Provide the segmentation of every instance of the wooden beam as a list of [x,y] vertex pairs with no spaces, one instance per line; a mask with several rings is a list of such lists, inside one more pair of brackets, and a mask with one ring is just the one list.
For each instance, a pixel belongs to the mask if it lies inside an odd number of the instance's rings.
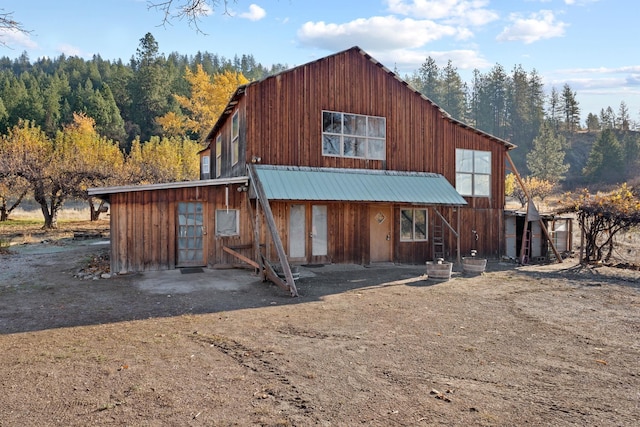
[[245,191],[247,207],[253,229],[254,236],[252,245],[254,254],[253,253],[254,259],[258,265],[256,273],[263,275],[263,279],[265,277],[260,248],[260,231],[259,208],[259,204],[260,203],[256,202],[256,211],[254,216],[254,214],[250,197],[249,198],[249,191]]
[[286,282],[281,279],[277,274],[267,259],[263,259],[262,262],[264,266],[264,273],[266,278],[278,286],[286,290],[290,290],[290,286],[288,286]]
[[257,263],[245,256],[237,252],[232,249],[225,246],[221,248],[226,252],[240,259],[241,260],[257,269],[261,268],[260,267]]
[[[456,242],[457,262],[459,266],[461,263],[461,255],[460,240],[460,236],[459,232],[454,229],[445,218],[438,210],[438,209],[434,207],[435,212],[441,220],[450,230],[454,234],[456,238]],[[460,230],[460,206],[456,206],[457,222],[457,226]]]
[[250,183],[253,187],[258,201],[262,207],[266,222],[274,243],[289,289],[292,296],[298,296],[297,290],[286,254],[270,207],[269,202],[261,182],[259,181],[253,164],[249,164],[247,167],[250,179]]
[[[505,155],[515,176],[522,188],[528,201],[531,201],[531,198],[526,187],[513,162],[508,152],[505,152]],[[547,240],[553,251],[559,264],[563,262],[563,261],[555,246],[541,217],[538,220]],[[527,220],[525,217],[525,232],[528,227],[527,224]]]

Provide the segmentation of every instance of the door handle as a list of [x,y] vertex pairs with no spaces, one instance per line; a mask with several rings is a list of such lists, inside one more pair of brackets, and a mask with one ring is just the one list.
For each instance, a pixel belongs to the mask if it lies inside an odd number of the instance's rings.
[[201,226],[202,234],[205,235],[207,234],[207,230],[206,226]]
[[386,240],[389,241],[390,241],[390,234],[389,232],[386,236]]

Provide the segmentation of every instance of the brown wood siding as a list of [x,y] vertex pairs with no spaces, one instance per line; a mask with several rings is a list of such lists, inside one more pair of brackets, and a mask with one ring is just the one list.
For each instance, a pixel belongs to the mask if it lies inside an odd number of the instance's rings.
[[240,209],[240,236],[219,237],[215,235],[215,209],[225,209],[225,186],[181,188],[121,193],[111,195],[111,270],[118,273],[137,271],[174,269],[176,265],[176,221],[177,203],[182,202],[203,202],[204,208],[206,233],[205,238],[206,262],[208,266],[233,265],[241,264],[236,258],[222,250],[222,246],[235,247],[237,251],[248,257],[253,258],[250,247],[253,242],[253,230],[247,207],[246,193],[237,191],[238,185],[229,185],[229,209]]

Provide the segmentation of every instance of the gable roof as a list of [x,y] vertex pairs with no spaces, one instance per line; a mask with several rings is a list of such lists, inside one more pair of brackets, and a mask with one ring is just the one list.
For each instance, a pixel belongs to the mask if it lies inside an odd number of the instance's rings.
[[205,141],[209,141],[205,150],[211,147],[211,139],[216,135],[236,106],[241,98],[245,95],[247,89],[251,86],[258,85],[263,82],[294,71],[300,68],[308,66],[351,51],[357,52],[365,58],[383,70],[392,77],[400,82],[410,90],[414,92],[427,102],[438,109],[443,118],[458,126],[472,131],[504,145],[509,150],[516,148],[516,145],[481,130],[475,128],[453,117],[429,98],[414,88],[394,72],[382,64],[358,46],[353,47],[336,53],[283,71],[279,73],[239,86],[233,94],[225,108],[210,132],[207,135]]
[[327,168],[291,166],[251,165],[255,170],[257,178],[262,185],[268,199],[273,200],[302,200],[325,201],[402,203],[422,205],[439,205],[458,206],[467,204],[465,200],[443,176],[435,173],[390,171],[384,170]]

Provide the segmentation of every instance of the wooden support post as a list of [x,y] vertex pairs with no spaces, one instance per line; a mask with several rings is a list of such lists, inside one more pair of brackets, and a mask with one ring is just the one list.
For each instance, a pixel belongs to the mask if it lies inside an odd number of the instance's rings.
[[[506,152],[505,155],[509,163],[511,168],[523,190],[528,201],[532,202],[530,195],[510,156],[508,152]],[[551,247],[558,262],[558,263],[562,263],[563,261],[554,244],[542,219],[542,217],[538,220],[547,240]],[[525,232],[528,227],[527,218],[525,218]]]
[[256,202],[256,211],[255,216],[252,206],[248,191],[246,191],[246,200],[248,208],[249,214],[253,229],[254,239],[253,246],[254,252],[253,256],[256,263],[258,264],[256,273],[263,275],[264,279],[264,274],[261,254],[260,249],[260,229],[259,208],[259,204],[260,203]]
[[279,234],[277,228],[265,191],[255,172],[254,165],[250,164],[247,167],[249,172],[250,182],[254,189],[258,201],[262,206],[266,222],[274,243],[289,289],[292,296],[298,296],[297,290],[289,263]]

